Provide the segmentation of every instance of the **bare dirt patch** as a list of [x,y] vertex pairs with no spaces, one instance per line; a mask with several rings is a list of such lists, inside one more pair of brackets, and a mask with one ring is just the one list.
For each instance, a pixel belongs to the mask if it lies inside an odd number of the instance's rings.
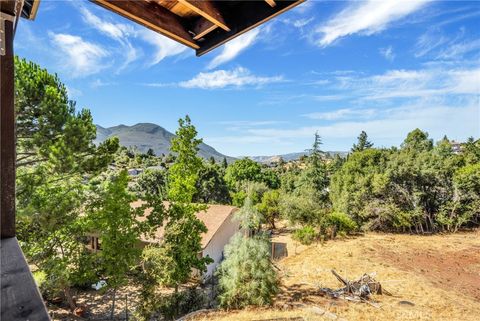
[[[305,320],[328,320],[325,316],[314,315],[301,306],[315,306],[335,314],[339,319],[356,320],[478,320],[480,313],[479,289],[480,285],[480,231],[475,232],[427,236],[388,234],[373,234],[340,240],[330,241],[323,244],[315,244],[300,251],[289,251],[290,256],[279,261],[277,265],[281,270],[282,290],[272,308],[254,310],[210,313],[196,317],[195,320],[257,320],[300,316]],[[337,288],[341,286],[331,273],[332,268],[348,279],[354,279],[365,273],[376,272],[376,278],[393,296],[378,295],[373,298],[380,304],[380,308],[361,303],[354,303],[322,297],[317,289],[321,287]],[[291,242],[288,235],[281,234],[282,241]]]
[[441,252],[437,250],[409,249],[404,249],[393,251],[382,247],[380,256],[386,261],[405,271],[410,271],[422,276],[438,287],[448,291],[453,290],[466,295],[470,296],[480,302],[480,247],[473,247],[455,251],[447,251]]

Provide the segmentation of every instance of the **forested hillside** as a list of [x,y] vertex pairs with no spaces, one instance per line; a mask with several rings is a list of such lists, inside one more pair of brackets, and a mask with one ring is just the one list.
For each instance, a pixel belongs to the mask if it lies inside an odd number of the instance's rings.
[[[171,141],[175,135],[158,125],[150,123],[139,123],[131,126],[121,125],[105,128],[96,124],[97,132],[97,136],[94,143],[100,143],[111,137],[118,137],[120,145],[125,147],[136,148],[141,153],[146,153],[150,148],[157,155],[165,154],[166,155],[170,153]],[[233,157],[226,156],[220,153],[210,146],[202,142],[199,146],[198,155],[206,159],[213,157],[218,161],[220,161],[226,158],[228,162],[234,161]]]

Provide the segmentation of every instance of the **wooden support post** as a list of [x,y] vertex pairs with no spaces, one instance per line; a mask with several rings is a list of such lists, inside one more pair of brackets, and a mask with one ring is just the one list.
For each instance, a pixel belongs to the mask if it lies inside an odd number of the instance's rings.
[[4,54],[0,56],[0,151],[0,186],[1,238],[15,237],[15,172],[16,150],[15,126],[14,87],[14,60],[13,49],[14,21],[9,19],[4,19],[6,16],[2,17],[4,28],[3,41]]

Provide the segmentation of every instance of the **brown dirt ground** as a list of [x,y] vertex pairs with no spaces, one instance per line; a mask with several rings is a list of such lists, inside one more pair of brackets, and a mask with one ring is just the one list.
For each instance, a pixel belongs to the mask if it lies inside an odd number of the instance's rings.
[[[297,247],[297,254],[289,248],[295,249],[294,241],[288,240],[288,234],[280,234],[281,240],[288,242],[290,256],[275,263],[281,270],[282,289],[276,299],[274,307],[269,309],[253,309],[241,311],[214,312],[196,316],[195,320],[213,321],[224,320],[263,320],[279,318],[303,317],[304,320],[328,320],[323,316],[314,314],[300,305],[315,306],[336,314],[338,319],[355,320],[480,320],[480,230],[470,232],[427,236],[372,233],[358,237],[332,241],[303,248]],[[375,296],[375,300],[380,304],[380,308],[361,303],[355,303],[322,297],[317,288],[324,287],[337,288],[341,286],[331,273],[332,268],[344,276],[353,279],[365,273],[376,272],[376,278],[394,296]],[[410,301],[414,306],[400,304],[399,301]]]

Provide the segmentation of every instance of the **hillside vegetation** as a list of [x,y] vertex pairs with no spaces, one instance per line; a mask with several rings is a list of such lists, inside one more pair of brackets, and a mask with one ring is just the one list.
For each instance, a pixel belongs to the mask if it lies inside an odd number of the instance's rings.
[[[97,144],[102,142],[111,137],[118,137],[120,145],[123,146],[135,149],[141,153],[146,153],[150,148],[157,155],[168,155],[171,151],[171,140],[175,135],[158,125],[150,123],[139,123],[131,126],[121,125],[105,128],[96,124],[97,134],[95,141]],[[234,161],[235,158],[224,155],[215,150],[214,148],[202,142],[199,146],[198,154],[205,159],[208,159],[212,157],[219,162],[226,158],[228,162]]]

